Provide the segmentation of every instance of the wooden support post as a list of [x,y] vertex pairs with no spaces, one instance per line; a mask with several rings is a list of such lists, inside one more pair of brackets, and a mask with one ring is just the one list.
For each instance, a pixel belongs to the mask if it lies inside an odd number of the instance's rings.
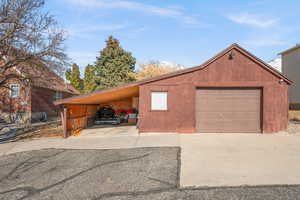
[[88,124],[88,119],[87,114],[88,110],[88,106],[87,104],[85,111],[85,127],[83,128],[87,128]]
[[64,107],[63,112],[64,110],[64,128],[63,126],[64,137],[67,138],[69,136],[67,132],[67,107]]
[[61,119],[63,128],[63,137],[66,138],[68,137],[67,130],[67,108],[63,106],[62,106],[60,110]]

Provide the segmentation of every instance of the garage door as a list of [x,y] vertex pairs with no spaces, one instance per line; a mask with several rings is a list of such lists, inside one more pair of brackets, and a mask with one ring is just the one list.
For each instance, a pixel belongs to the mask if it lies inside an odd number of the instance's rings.
[[229,88],[223,89],[217,88],[219,89],[198,89],[196,96],[196,127],[198,132],[214,132],[218,133],[227,132],[261,132],[261,125],[260,121],[261,117],[261,89],[235,89]]

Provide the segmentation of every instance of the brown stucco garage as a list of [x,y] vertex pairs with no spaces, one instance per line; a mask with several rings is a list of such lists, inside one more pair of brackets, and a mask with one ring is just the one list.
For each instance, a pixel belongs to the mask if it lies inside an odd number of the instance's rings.
[[[67,119],[71,118],[67,111],[73,106],[82,107],[96,106],[102,103],[107,103],[133,97],[138,98],[138,105],[139,117],[137,125],[140,132],[179,132],[183,133],[204,132],[240,132],[271,133],[280,131],[286,129],[288,124],[288,87],[292,82],[276,70],[235,43],[206,62],[199,66],[178,71],[173,73],[160,76],[101,91],[95,92],[91,94],[64,99],[55,103],[63,108],[62,116],[66,124],[66,127],[71,127]],[[79,114],[87,119],[92,117],[93,112],[86,114]],[[87,125],[86,121],[83,127]]]

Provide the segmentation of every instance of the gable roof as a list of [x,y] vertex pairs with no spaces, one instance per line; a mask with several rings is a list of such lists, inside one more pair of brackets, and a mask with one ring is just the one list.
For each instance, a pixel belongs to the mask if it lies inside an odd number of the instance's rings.
[[295,46],[288,49],[282,52],[278,53],[278,55],[282,55],[290,52],[300,48],[300,44],[296,44]]
[[[31,81],[33,86],[45,88],[52,90],[64,92],[72,94],[80,94],[80,92],[74,88],[74,87],[69,84],[65,83],[64,79],[63,79],[53,71],[46,66],[40,59],[36,58],[29,61],[26,62],[28,63],[23,63],[9,69],[8,73],[17,73],[23,77],[28,77]],[[10,46],[10,50],[8,53],[9,56],[5,56],[4,59],[8,59],[9,61],[9,57],[15,57],[21,54],[23,55],[27,53]],[[34,67],[31,66],[36,66]]]
[[157,81],[189,73],[199,70],[201,70],[205,68],[210,64],[227,53],[234,49],[238,50],[238,51],[260,65],[262,67],[271,73],[284,81],[288,84],[292,84],[293,82],[286,77],[281,73],[268,64],[241,47],[237,44],[232,44],[232,45],[222,51],[207,61],[202,64],[201,65],[189,68],[158,76],[130,83],[116,87],[93,92],[89,94],[72,97],[60,100],[54,102],[55,105],[66,104],[72,104],[77,102],[81,99],[86,99],[91,97],[95,97],[99,95],[104,95],[115,91],[122,90],[128,88],[138,88],[138,86]]
[[235,43],[230,46],[219,53],[210,59],[198,66],[193,67],[182,70],[177,71],[167,74],[147,79],[142,80],[142,83],[139,84],[145,84],[151,82],[160,80],[173,77],[175,76],[193,72],[198,70],[203,69],[216,60],[232,50],[235,49],[237,50],[252,60],[271,73],[279,78],[283,79],[286,83],[290,84],[294,83],[290,80],[280,72],[278,71],[268,64],[252,54],[237,44]]
[[38,87],[40,87],[63,92],[74,94],[79,94],[79,90],[78,92],[74,87],[69,84],[65,83],[65,81],[59,76],[54,72],[44,65],[42,64],[39,65],[35,67],[31,67],[27,65],[18,66],[16,69],[19,73],[23,74],[26,76],[30,77],[33,86]]

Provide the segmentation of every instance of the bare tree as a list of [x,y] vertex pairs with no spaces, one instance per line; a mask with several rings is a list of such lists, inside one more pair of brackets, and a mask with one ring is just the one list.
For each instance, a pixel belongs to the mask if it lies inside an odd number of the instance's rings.
[[179,64],[173,63],[168,63],[156,61],[151,61],[147,63],[138,63],[139,65],[139,70],[138,70],[135,72],[129,74],[132,76],[137,80],[140,80],[157,76],[173,72],[183,69],[184,69],[184,66]]
[[37,67],[42,64],[59,74],[63,72],[68,60],[64,50],[64,46],[63,46],[65,39],[63,30],[58,28],[57,23],[51,15],[42,11],[45,1],[43,0],[0,0],[0,79],[0,87],[6,87],[6,85],[10,79],[16,79],[21,80],[31,78],[29,77],[25,77],[20,73],[13,73],[11,72],[14,67],[22,65],[26,65],[32,67]]

